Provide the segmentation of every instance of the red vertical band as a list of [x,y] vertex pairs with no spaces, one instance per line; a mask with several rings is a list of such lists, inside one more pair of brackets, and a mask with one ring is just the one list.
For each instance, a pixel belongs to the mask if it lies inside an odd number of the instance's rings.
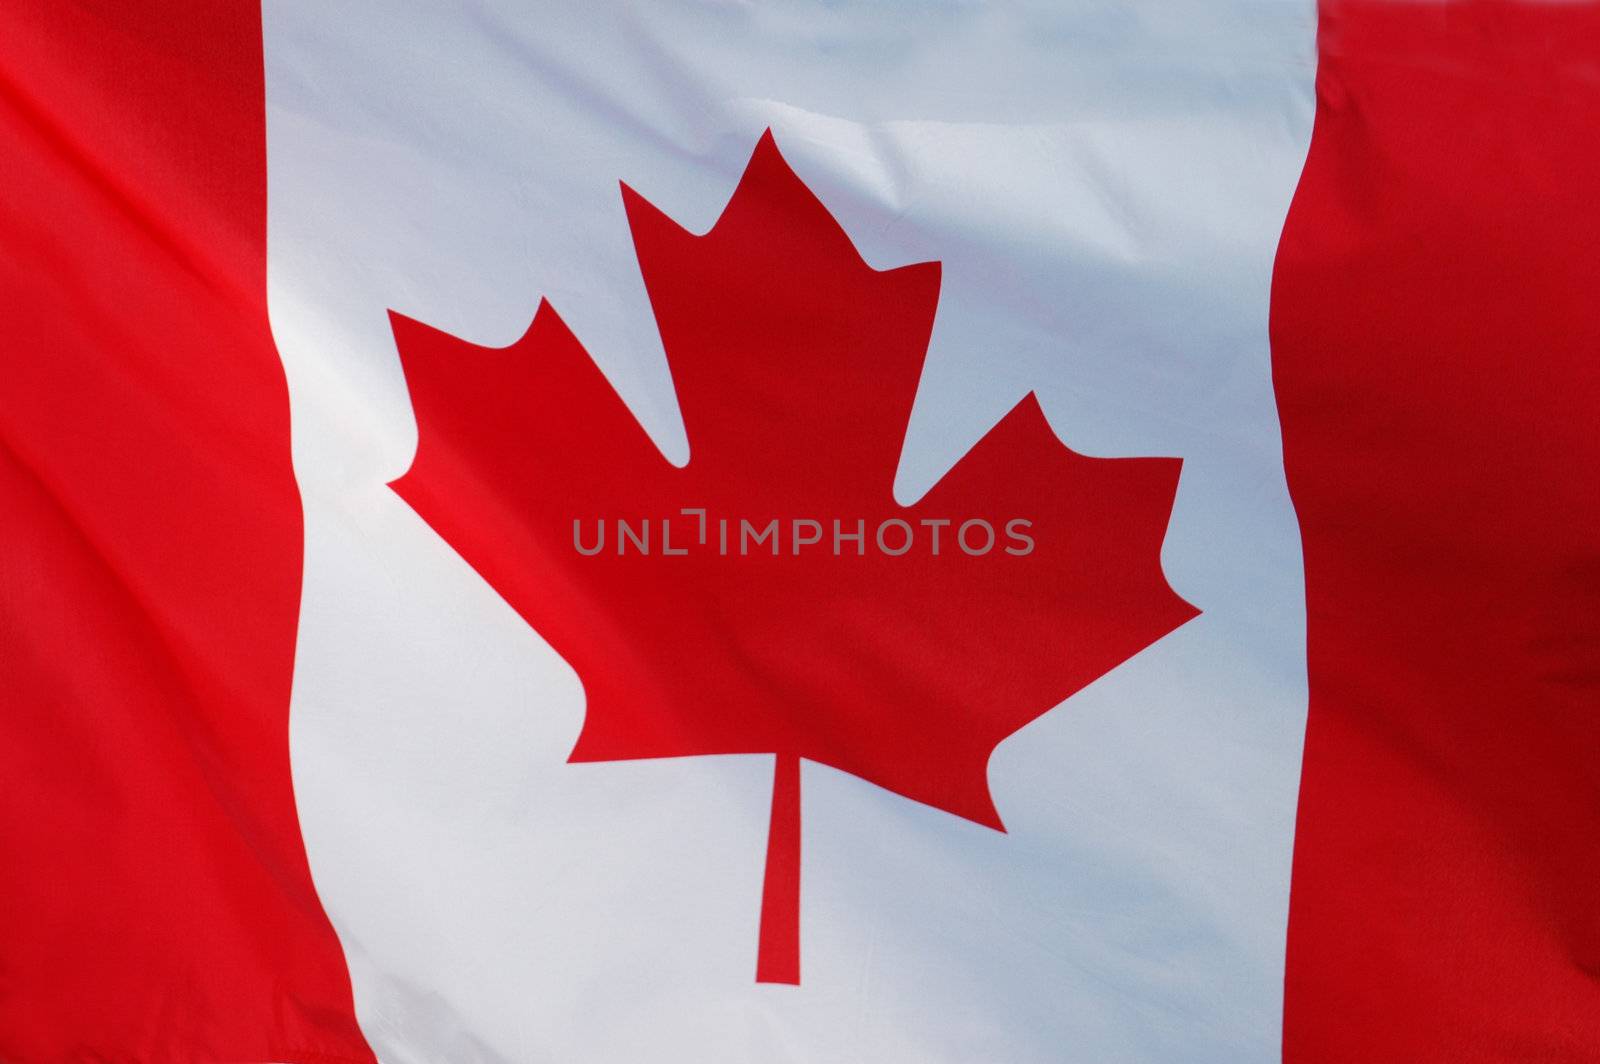
[[265,163],[262,49],[253,3],[8,0],[0,8],[0,153],[6,174],[0,224],[0,782],[0,1058],[15,1064],[63,1061],[372,1060],[355,1023],[344,958],[311,885],[289,785],[287,715],[301,572],[301,516],[290,464],[286,389],[265,316]]
[[775,757],[774,782],[760,922],[756,981],[765,983],[800,984],[800,938],[801,820],[800,760],[795,754],[780,754]]
[[1600,4],[1328,2],[1324,3],[1315,136],[1279,251],[1272,312],[1273,349],[1288,480],[1303,532],[1307,581],[1311,702],[1291,896],[1284,1053],[1291,1064],[1402,1064],[1600,1060],[1600,408],[1600,135]]

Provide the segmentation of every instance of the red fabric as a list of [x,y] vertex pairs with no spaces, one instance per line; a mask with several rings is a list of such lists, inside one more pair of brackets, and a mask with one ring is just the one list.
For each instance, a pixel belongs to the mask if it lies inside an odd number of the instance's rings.
[[1600,397],[1600,135],[1600,4],[1335,3],[1324,4],[1315,135],[1278,258],[1271,328],[1289,483],[1304,537],[1309,618],[1310,712],[1291,898],[1284,1049],[1291,1064],[1600,1060]]
[[[1087,458],[1060,445],[1033,396],[1026,397],[921,499],[901,507],[891,492],[936,307],[940,267],[930,262],[881,271],[868,266],[826,207],[789,168],[768,132],[712,230],[695,237],[631,191],[620,196],[664,343],[692,453],[684,469],[671,468],[547,302],[518,344],[486,350],[396,314],[393,322],[419,428],[417,460],[395,490],[575,668],[586,690],[585,722],[571,761],[776,752],[774,816],[757,978],[798,982],[798,883],[774,881],[800,875],[797,759],[813,760],[996,830],[1003,826],[988,789],[987,762],[1000,741],[1197,614],[1169,588],[1158,560],[1180,472],[1175,458]],[[653,555],[623,539],[615,521],[654,525]],[[575,521],[593,546],[602,520],[613,537],[589,556],[577,549]],[[766,546],[741,541],[747,523],[776,522]],[[1028,547],[1010,537],[1013,519],[1025,521]]]
[[287,715],[301,568],[301,517],[290,465],[286,388],[265,319],[265,187],[263,79],[258,10],[239,3],[8,0],[0,8],[0,153],[7,177],[0,205],[0,381],[0,781],[0,1058],[11,1064],[51,1061],[367,1060],[340,948],[312,889],[289,786]]

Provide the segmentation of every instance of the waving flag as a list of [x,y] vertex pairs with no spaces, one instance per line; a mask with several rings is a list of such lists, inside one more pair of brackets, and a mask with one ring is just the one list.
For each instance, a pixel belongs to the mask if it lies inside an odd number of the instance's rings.
[[1287,0],[1105,4],[235,4],[12,1],[0,13],[0,136],[10,182],[0,213],[0,699],[0,1061],[356,1061],[1575,1062],[1600,1059],[1600,434],[1599,211],[1600,5]]

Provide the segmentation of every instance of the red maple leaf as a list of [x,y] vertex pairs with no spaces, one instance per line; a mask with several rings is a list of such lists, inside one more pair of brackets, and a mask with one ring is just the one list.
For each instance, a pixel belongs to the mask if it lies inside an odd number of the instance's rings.
[[1158,559],[1181,465],[1175,458],[1090,459],[1062,447],[1030,394],[913,506],[897,505],[891,491],[939,295],[937,262],[874,271],[825,207],[787,166],[769,132],[761,140],[723,215],[703,237],[684,230],[623,184],[621,195],[681,406],[692,456],[681,469],[666,461],[551,306],[541,302],[524,337],[506,348],[481,348],[399,315],[391,315],[419,426],[419,453],[394,489],[575,668],[587,692],[586,716],[571,762],[773,752],[777,756],[756,979],[799,982],[799,760],[806,757],[993,829],[1004,830],[987,785],[986,764],[998,742],[1197,613],[1166,584]]

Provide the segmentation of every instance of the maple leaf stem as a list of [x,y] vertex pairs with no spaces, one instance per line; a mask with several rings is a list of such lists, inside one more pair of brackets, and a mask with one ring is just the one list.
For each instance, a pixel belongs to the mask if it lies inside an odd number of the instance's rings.
[[795,753],[778,753],[775,758],[773,791],[760,923],[756,982],[798,985],[800,980],[799,907],[800,902],[801,820],[800,759]]

